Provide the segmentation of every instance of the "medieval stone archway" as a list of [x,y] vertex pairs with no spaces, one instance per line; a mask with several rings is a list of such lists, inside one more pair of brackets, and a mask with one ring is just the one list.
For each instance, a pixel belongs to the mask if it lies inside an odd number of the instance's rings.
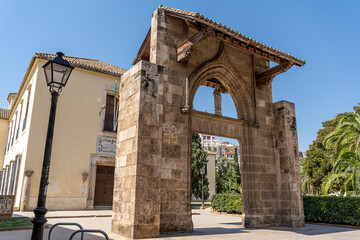
[[[134,62],[134,66],[122,76],[120,87],[120,102],[115,173],[112,230],[124,236],[132,238],[154,237],[166,232],[188,232],[193,230],[191,215],[191,187],[190,170],[191,136],[196,132],[238,139],[241,145],[244,201],[244,227],[293,226],[304,226],[301,192],[295,112],[294,104],[284,101],[272,103],[271,81],[278,74],[287,70],[294,65],[302,66],[304,61],[261,44],[196,13],[161,6],[153,13],[151,28]],[[195,111],[191,108],[195,93],[201,84],[228,91],[234,100],[238,118],[236,119]],[[277,66],[270,68],[269,60],[276,62]]]
[[[234,102],[236,108],[238,119],[234,119],[227,117],[219,116],[216,114],[211,114],[192,110],[190,113],[191,119],[191,135],[195,133],[200,133],[210,135],[236,139],[240,144],[241,148],[241,163],[243,195],[244,223],[246,222],[249,207],[254,201],[254,192],[250,190],[255,189],[253,182],[254,175],[253,172],[253,167],[251,163],[250,153],[251,149],[249,145],[249,138],[251,138],[251,132],[254,127],[255,117],[253,110],[252,102],[249,95],[246,91],[245,88],[232,72],[223,65],[212,65],[204,66],[191,80],[189,95],[190,101],[190,106],[192,106],[195,95],[200,85],[205,85],[220,89],[225,89],[222,91],[230,94]],[[211,82],[209,83],[209,78]]]

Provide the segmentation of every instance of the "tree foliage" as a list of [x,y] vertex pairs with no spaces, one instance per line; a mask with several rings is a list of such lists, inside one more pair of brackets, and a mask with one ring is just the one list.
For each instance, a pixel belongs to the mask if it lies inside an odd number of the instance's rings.
[[240,192],[241,184],[241,179],[239,166],[238,162],[233,159],[229,159],[225,157],[221,157],[216,163],[217,167],[216,176],[216,193],[238,193]]
[[237,183],[240,184],[241,184],[241,178],[240,167],[239,163],[238,154],[237,147],[235,147],[234,154],[234,166],[237,178]]
[[358,103],[358,105],[353,107],[354,110],[356,114],[360,115],[360,103]]
[[332,132],[328,134],[324,141],[325,146],[329,149],[334,149],[333,161],[334,167],[332,173],[324,184],[324,194],[328,193],[332,186],[337,182],[342,182],[340,189],[341,193],[343,194],[348,191],[357,190],[360,184],[359,178],[360,172],[360,155],[359,151],[360,143],[360,115],[356,113],[346,113],[341,115],[339,122],[335,129]]
[[308,188],[307,178],[309,178],[309,182],[311,186],[312,193],[321,193],[326,194],[339,191],[343,194],[348,192],[352,194],[360,192],[360,155],[359,151],[360,141],[360,104],[354,107],[355,112],[338,114],[334,119],[323,123],[323,128],[318,131],[317,138],[309,147],[309,149],[306,153],[306,157],[303,162],[303,167],[301,175],[303,191]]
[[323,142],[327,135],[332,132],[335,128],[338,122],[338,116],[333,119],[322,123],[323,128],[318,131],[316,140],[309,146],[309,149],[306,153],[306,157],[303,162],[303,182],[308,175],[311,188],[313,194],[320,194],[322,184],[325,180],[332,169],[333,165],[331,161],[331,158],[334,153],[333,149],[328,149],[324,146]]
[[[191,165],[192,181],[192,194],[197,198],[202,198],[202,176],[200,171],[203,167],[206,170],[208,160],[207,157],[208,156],[201,143],[201,139],[199,135],[195,133],[192,137],[192,161]],[[209,196],[209,183],[207,178],[207,174],[205,173],[203,181],[204,193],[204,197],[206,200]]]

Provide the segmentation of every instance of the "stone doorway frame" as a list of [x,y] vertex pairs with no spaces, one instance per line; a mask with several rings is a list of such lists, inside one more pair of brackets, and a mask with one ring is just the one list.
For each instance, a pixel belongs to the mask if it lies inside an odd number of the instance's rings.
[[91,210],[95,209],[94,208],[95,187],[96,181],[96,174],[97,166],[115,166],[115,157],[114,155],[102,154],[90,154],[90,161],[89,174],[88,181],[86,205],[86,209]]

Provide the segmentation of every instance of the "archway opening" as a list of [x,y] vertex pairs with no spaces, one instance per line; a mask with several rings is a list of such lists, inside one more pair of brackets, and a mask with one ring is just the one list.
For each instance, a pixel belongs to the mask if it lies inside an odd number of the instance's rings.
[[216,88],[215,85],[209,85],[207,81],[202,85],[200,86],[196,92],[193,103],[193,110],[199,111],[212,114],[234,118],[238,118],[236,108],[233,99],[230,94],[228,90],[223,86]]
[[[194,225],[194,231],[197,232],[200,227],[202,232],[204,227],[201,224],[201,219],[206,217],[207,215],[212,214],[211,218],[214,220],[211,225],[207,225],[207,227],[216,228],[223,224],[221,218],[214,217],[210,210],[211,200],[223,198],[226,205],[226,199],[236,199],[237,203],[232,205],[233,209],[231,213],[242,214],[242,208],[241,169],[241,147],[237,139],[227,138],[198,133],[195,133],[192,137],[192,150],[191,167],[192,197],[191,201],[192,209],[192,214]],[[229,219],[228,226],[238,227],[242,222],[241,217]],[[220,208],[215,211],[223,212],[225,209]],[[225,208],[231,206],[224,205]]]

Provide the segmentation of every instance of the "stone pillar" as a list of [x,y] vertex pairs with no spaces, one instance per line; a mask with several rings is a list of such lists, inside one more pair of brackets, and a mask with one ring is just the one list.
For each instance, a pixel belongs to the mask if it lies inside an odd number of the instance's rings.
[[274,133],[276,152],[278,183],[278,205],[279,207],[277,216],[279,217],[278,224],[282,226],[299,227],[304,227],[304,220],[303,203],[301,191],[300,168],[299,160],[298,143],[295,109],[294,103],[285,101],[281,101],[274,103]]
[[190,166],[191,152],[191,137],[189,125],[190,119],[189,115],[181,114],[181,106],[183,106],[184,94],[186,94],[187,79],[188,75],[186,64],[178,64],[176,49],[183,40],[187,33],[182,22],[170,17],[166,16],[164,10],[158,9],[152,15],[150,47],[150,62],[159,65],[164,66],[164,71],[162,74],[162,92],[163,103],[162,105],[163,117],[159,124],[161,144],[161,162],[160,169],[161,173],[160,180],[161,187],[160,192],[161,197],[160,214],[160,233],[179,232],[191,232],[193,229],[191,213],[191,170]]
[[31,170],[25,170],[24,175],[24,180],[23,184],[21,197],[20,202],[20,211],[28,211],[29,209],[29,198],[30,194],[31,178],[33,171]]
[[162,141],[163,97],[163,88],[161,79],[162,67],[145,61],[141,61],[122,76],[120,92],[119,118],[117,146],[115,165],[115,175],[113,208],[112,231],[126,237],[136,239],[140,238],[155,237],[160,235],[160,210],[161,200],[160,189]]
[[222,113],[222,103],[221,94],[221,90],[217,88],[215,88],[213,92],[214,98],[215,111],[215,115],[220,115],[221,117]]

